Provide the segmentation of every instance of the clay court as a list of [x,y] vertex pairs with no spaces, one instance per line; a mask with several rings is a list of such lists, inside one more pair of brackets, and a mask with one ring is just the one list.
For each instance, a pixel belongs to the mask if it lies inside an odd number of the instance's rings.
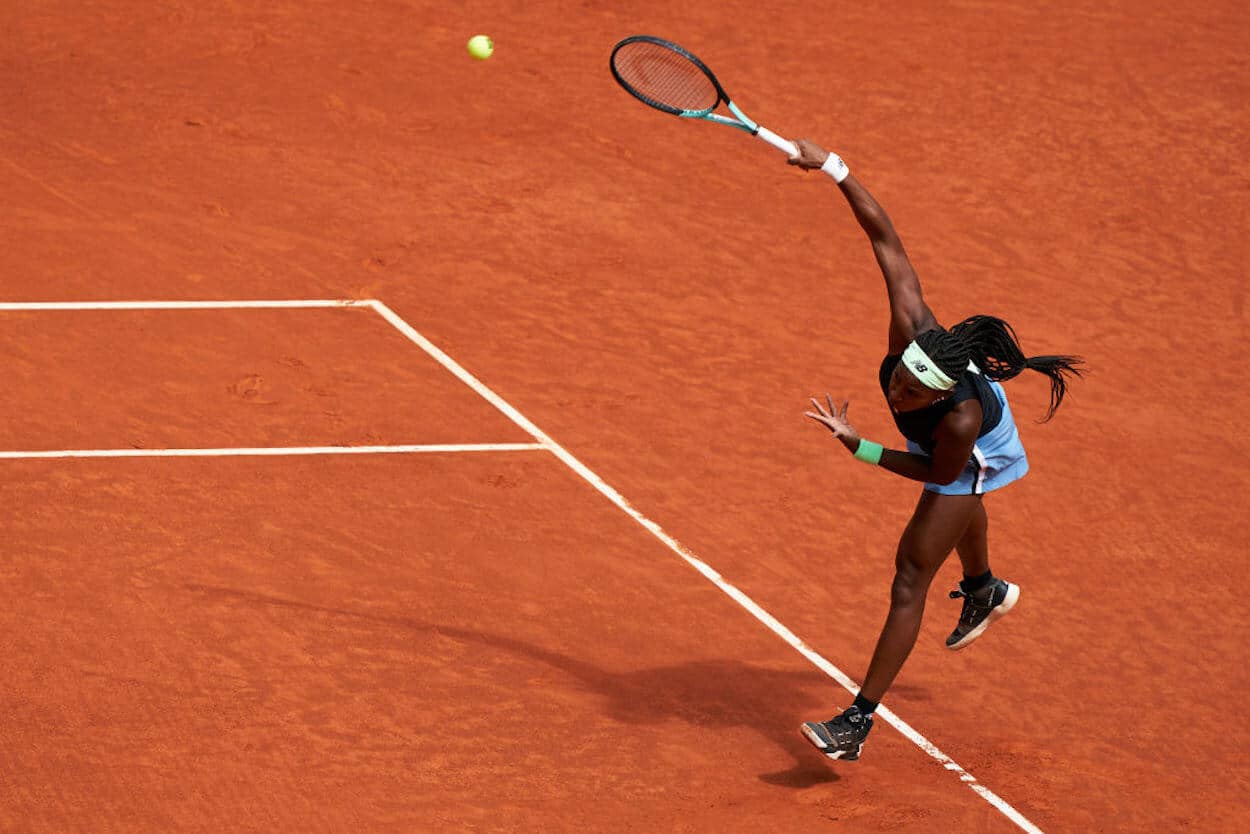
[[[1240,832],[1250,828],[1246,540],[1250,541],[1246,275],[1250,173],[1250,21],[1240,4],[928,2],[855,5],[557,2],[32,2],[0,10],[7,46],[0,67],[0,344],[5,366],[0,444],[2,530],[0,830],[19,832],[401,831],[406,832]],[[1024,588],[1019,610],[966,652],[945,651],[960,566],[950,559],[934,584],[920,638],[859,763],[828,762],[796,730],[849,704],[888,607],[894,550],[920,486],[854,461],[803,415],[812,394],[844,396],[863,436],[902,446],[876,382],[889,314],[873,253],[835,186],[739,132],[664,116],[629,99],[606,70],[612,44],[639,31],[674,38],[699,53],[749,113],[786,137],[807,137],[837,151],[892,215],[940,321],[989,312],[1013,323],[1028,353],[1080,353],[1090,369],[1047,425],[1045,379],[1031,373],[1007,384],[1033,471],[987,500],[993,569]],[[479,31],[495,38],[490,61],[470,60],[464,42]]]

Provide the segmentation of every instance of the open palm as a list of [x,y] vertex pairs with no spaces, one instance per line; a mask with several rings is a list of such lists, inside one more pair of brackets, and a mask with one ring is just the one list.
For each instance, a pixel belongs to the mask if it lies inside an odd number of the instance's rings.
[[808,411],[805,415],[827,427],[833,434],[849,446],[859,439],[859,435],[848,421],[849,400],[844,400],[840,410],[836,407],[830,395],[825,394],[826,406],[814,398],[809,399],[816,409],[815,413]]

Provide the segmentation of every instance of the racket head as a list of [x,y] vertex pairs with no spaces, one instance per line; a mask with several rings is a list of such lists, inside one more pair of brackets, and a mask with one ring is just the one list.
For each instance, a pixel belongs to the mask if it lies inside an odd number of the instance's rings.
[[697,56],[676,44],[658,37],[646,35],[633,35],[615,44],[610,57],[610,67],[614,78],[627,92],[649,106],[674,115],[689,117],[706,116],[723,101],[728,102],[729,98],[712,72]]

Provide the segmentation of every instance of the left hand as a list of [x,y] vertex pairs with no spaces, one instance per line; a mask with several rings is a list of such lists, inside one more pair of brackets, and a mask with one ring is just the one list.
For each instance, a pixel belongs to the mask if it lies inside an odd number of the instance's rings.
[[850,424],[847,419],[849,407],[849,400],[844,400],[840,411],[836,408],[830,395],[825,394],[827,409],[815,398],[810,399],[817,412],[808,411],[804,414],[825,426],[852,451],[857,448],[860,438],[857,432]]

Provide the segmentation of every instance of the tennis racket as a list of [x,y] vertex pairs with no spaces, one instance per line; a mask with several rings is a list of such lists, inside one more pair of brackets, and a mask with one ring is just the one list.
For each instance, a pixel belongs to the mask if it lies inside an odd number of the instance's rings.
[[[621,41],[611,50],[610,67],[615,80],[634,97],[653,108],[684,118],[699,119],[740,129],[758,137],[792,157],[799,155],[796,145],[750,119],[729,97],[711,70],[695,55],[678,45],[660,38],[646,35],[634,35]],[[722,102],[731,115],[727,116],[713,112]]]

